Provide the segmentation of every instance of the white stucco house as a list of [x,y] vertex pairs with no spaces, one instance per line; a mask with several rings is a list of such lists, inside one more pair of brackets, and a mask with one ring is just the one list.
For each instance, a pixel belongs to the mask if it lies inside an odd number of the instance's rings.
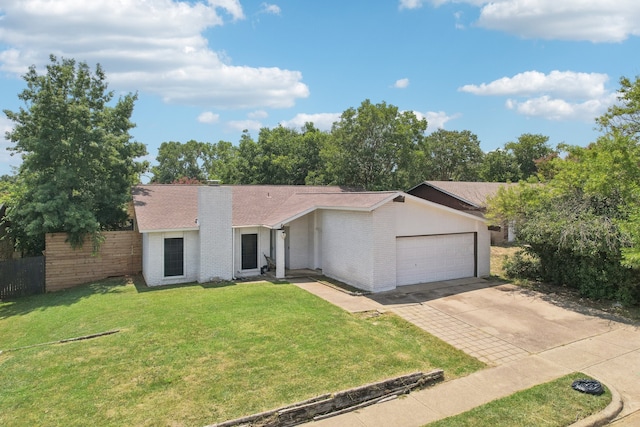
[[251,185],[241,186],[211,185],[140,185],[132,189],[137,229],[143,235],[143,275],[149,286],[240,278],[260,275],[262,266],[266,265],[265,254],[276,261],[276,277],[284,279],[287,269],[318,269],[325,275],[367,291],[378,292],[394,289],[399,286],[459,278],[489,276],[490,236],[485,219],[398,191],[370,192],[354,192],[340,187]]

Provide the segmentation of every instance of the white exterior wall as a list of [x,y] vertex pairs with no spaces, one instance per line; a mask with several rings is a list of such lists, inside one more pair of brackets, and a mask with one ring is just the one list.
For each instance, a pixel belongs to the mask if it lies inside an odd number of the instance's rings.
[[309,226],[309,238],[312,243],[312,253],[310,261],[312,262],[312,269],[322,269],[322,217],[323,213],[321,210],[317,210],[313,213],[313,217],[310,221]]
[[[143,276],[148,286],[157,286],[193,282],[198,281],[199,265],[199,237],[197,231],[185,231],[183,232],[156,232],[143,234]],[[164,277],[164,238],[184,238],[184,276]]]
[[373,273],[372,286],[371,291],[378,292],[394,289],[396,286],[396,236],[395,217],[398,213],[397,206],[400,203],[390,202],[372,212],[373,220],[372,228],[373,244],[373,259],[372,263]]
[[295,269],[311,268],[313,261],[313,242],[310,238],[310,229],[313,225],[313,214],[309,214],[295,220],[288,224],[289,230],[289,239],[288,237],[289,249],[288,251],[289,255],[288,268]]
[[[270,229],[262,227],[247,227],[245,228],[237,228],[233,230],[234,246],[234,261],[235,277],[247,277],[260,275],[260,268],[268,263],[267,262],[264,255],[269,256],[271,248],[270,247]],[[258,234],[258,258],[257,269],[242,270],[242,234]]]
[[374,239],[372,231],[373,223],[373,213],[335,210],[323,210],[322,215],[322,270],[325,275],[350,284],[364,290],[374,291],[373,251]]
[[197,279],[200,283],[216,280],[231,280],[233,276],[233,247],[232,216],[232,187],[218,186],[199,186],[198,191],[198,221],[200,238],[198,252],[188,255],[197,259],[199,263],[199,269]]
[[404,203],[393,203],[398,211],[395,220],[397,236],[410,236],[444,234],[472,232],[477,233],[478,242],[477,249],[477,270],[478,277],[484,277],[490,275],[490,232],[487,225],[484,221],[459,215],[455,213],[422,202],[422,200],[415,200],[407,196]]
[[478,223],[477,236],[477,277],[488,277],[490,274],[490,263],[491,233],[486,225],[487,224]]
[[154,248],[151,244],[150,236],[149,233],[142,233],[142,274],[146,283],[149,287],[150,280],[153,280],[153,276],[151,273],[152,263],[151,259],[160,260],[160,254],[153,254]]

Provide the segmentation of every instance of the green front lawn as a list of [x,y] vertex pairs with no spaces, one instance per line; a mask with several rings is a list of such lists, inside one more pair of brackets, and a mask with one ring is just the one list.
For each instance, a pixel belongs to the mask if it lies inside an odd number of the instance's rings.
[[535,386],[501,399],[496,400],[461,414],[428,424],[429,427],[528,427],[532,426],[543,427],[565,427],[600,411],[604,409],[612,400],[611,392],[606,389],[604,394],[597,396],[581,393],[572,389],[571,384],[575,379],[591,378],[581,373],[572,373],[553,381]]
[[[150,290],[117,280],[111,280],[56,293],[0,303],[0,422],[2,426],[44,425],[51,426],[193,425],[200,426],[274,408],[324,393],[348,388],[405,373],[443,368],[448,379],[467,374],[483,367],[481,363],[391,314],[374,317],[352,315],[290,284],[254,283],[203,286],[197,285]],[[17,348],[106,331],[120,329],[119,333],[89,340],[11,350]]]

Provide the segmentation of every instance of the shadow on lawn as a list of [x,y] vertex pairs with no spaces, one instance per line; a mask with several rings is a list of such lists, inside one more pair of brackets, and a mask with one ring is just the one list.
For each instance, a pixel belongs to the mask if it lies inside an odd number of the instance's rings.
[[55,292],[0,301],[0,319],[27,314],[36,311],[43,311],[49,308],[63,306],[70,306],[94,295],[125,292],[127,286],[133,285],[138,293],[155,292],[161,292],[179,288],[192,287],[199,287],[205,289],[214,289],[235,286],[246,282],[240,281],[233,282],[227,281],[200,283],[194,282],[190,283],[152,287],[147,286],[142,275],[112,278],[94,282]]
[[511,292],[517,292],[527,296],[540,299],[546,302],[570,311],[585,315],[634,326],[640,326],[640,320],[635,312],[635,317],[626,315],[630,313],[623,311],[621,307],[617,309],[613,302],[595,300],[580,296],[578,291],[561,286],[535,282],[526,286],[517,285],[515,289],[508,288],[504,291]]
[[206,289],[211,289],[228,287],[237,285],[236,282],[223,281],[217,282],[199,283],[195,282],[171,285],[164,285],[151,287],[147,286],[142,276],[136,276],[132,281],[138,293],[155,292],[160,292],[175,289],[197,286]]
[[0,320],[14,316],[25,315],[35,311],[43,311],[49,308],[64,306],[70,306],[94,295],[98,294],[117,293],[124,292],[124,288],[132,283],[132,278],[126,277],[119,277],[86,284],[71,288],[54,292],[12,299],[4,300],[0,302]]

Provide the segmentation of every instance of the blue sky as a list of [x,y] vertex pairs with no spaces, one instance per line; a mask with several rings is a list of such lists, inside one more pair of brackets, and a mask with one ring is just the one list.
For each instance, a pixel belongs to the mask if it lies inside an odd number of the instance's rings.
[[[550,137],[550,143],[587,144],[599,136],[593,121],[615,102],[619,77],[640,75],[640,2],[634,0],[389,0],[258,1],[218,0],[187,1],[165,0],[0,0],[0,107],[15,111],[22,105],[16,96],[25,87],[21,76],[31,64],[43,71],[50,54],[104,66],[110,88],[117,94],[137,92],[139,97],[134,110],[134,139],[148,145],[149,160],[153,162],[162,141],[238,141],[243,129],[247,129],[256,140],[261,127],[285,126],[299,128],[308,120],[327,131],[348,107],[357,107],[366,98],[375,103],[384,101],[427,118],[430,132],[438,128],[470,131],[477,134],[486,153],[525,133],[540,133]],[[20,156],[10,156],[3,135],[13,124],[2,114],[0,118],[0,174],[11,173]]]

